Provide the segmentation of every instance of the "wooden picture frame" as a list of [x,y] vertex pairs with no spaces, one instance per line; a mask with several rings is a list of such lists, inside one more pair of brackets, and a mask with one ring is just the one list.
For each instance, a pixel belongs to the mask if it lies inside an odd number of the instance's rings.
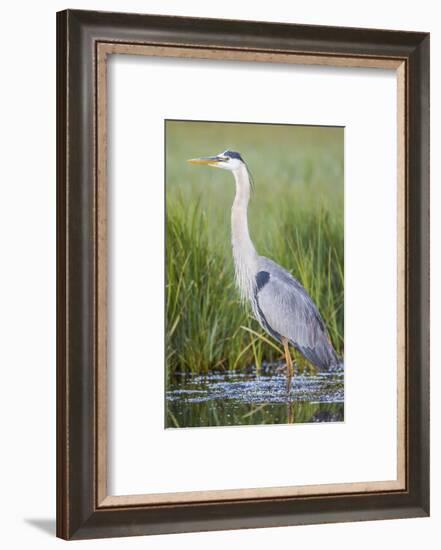
[[[57,536],[66,539],[74,539],[365,520],[428,516],[429,512],[429,35],[425,33],[344,28],[67,10],[57,14]],[[199,493],[161,497],[157,495],[107,496],[106,481],[107,448],[106,424],[106,59],[113,53],[311,64],[351,67],[372,67],[396,69],[398,82],[398,208],[399,365],[398,392],[398,474],[397,481],[305,487]]]

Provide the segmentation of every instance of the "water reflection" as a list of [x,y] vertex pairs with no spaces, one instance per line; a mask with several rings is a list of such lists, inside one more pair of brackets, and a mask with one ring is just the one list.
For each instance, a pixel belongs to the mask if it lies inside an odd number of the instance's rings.
[[286,378],[277,365],[267,365],[257,374],[254,369],[243,372],[212,373],[205,375],[178,375],[169,381],[166,396],[166,427],[191,427],[299,423],[318,422],[341,422],[344,418],[344,372],[328,373],[321,373],[314,375],[296,375],[293,380],[290,396],[286,392]]

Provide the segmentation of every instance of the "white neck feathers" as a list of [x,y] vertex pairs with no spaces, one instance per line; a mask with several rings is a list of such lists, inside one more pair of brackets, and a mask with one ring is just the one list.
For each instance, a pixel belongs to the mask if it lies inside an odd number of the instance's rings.
[[255,278],[257,271],[258,257],[255,249],[250,237],[248,228],[247,213],[248,204],[250,196],[250,182],[248,172],[245,166],[241,166],[233,172],[236,185],[236,193],[231,212],[232,242],[233,254],[235,270],[236,283],[239,289],[242,299],[251,299],[254,292],[255,282]]

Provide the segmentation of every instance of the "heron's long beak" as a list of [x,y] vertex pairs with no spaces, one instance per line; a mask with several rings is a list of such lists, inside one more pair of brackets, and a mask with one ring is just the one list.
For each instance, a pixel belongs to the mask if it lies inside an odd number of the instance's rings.
[[191,159],[190,158],[187,162],[194,164],[204,164],[213,165],[221,162],[225,160],[221,157],[217,156],[211,156],[207,157],[203,157]]

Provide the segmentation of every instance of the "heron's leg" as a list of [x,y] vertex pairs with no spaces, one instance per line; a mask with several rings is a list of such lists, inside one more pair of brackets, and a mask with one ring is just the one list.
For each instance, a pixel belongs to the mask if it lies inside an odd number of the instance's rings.
[[291,382],[293,374],[293,366],[292,359],[290,353],[288,341],[285,337],[282,337],[282,342],[284,347],[285,355],[287,370],[287,392],[289,396],[291,389]]

